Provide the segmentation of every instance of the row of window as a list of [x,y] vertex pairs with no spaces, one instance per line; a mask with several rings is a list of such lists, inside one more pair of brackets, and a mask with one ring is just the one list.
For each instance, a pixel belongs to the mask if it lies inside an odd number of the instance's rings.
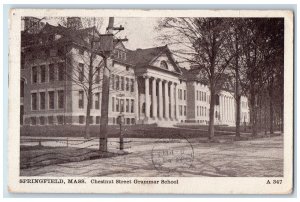
[[200,101],[204,101],[204,102],[208,101],[207,94],[206,92],[200,91],[197,90],[196,93],[196,100]]
[[178,99],[181,100],[186,100],[186,90],[180,89],[178,89]]
[[[48,69],[46,65],[37,66],[33,66],[31,70],[31,79],[32,83],[45,83],[46,81],[50,82],[58,80],[59,81],[64,81],[65,79],[65,67],[64,63],[58,63],[56,68],[53,63],[48,65]],[[48,79],[46,73],[48,70]]]
[[[54,123],[54,116],[50,116],[44,117],[46,116],[42,116],[38,117],[30,117],[30,124],[33,125],[53,125]],[[57,117],[56,115],[57,123],[57,124],[61,124],[60,125],[64,124],[64,116],[62,115],[58,115]]]
[[124,99],[112,97],[112,111],[115,112],[121,112],[134,113],[134,99]]
[[[79,77],[75,79],[79,81],[79,82],[83,82],[88,80],[87,76],[85,79],[85,65],[83,63],[79,63],[78,66],[78,72],[74,72],[76,78],[77,75]],[[95,81],[95,83],[99,84],[100,82],[100,67],[93,67],[93,71],[92,72],[96,71],[95,72],[94,74],[93,72],[93,81]]]
[[132,79],[125,77],[113,74],[111,76],[111,88],[114,90],[119,90],[123,91],[134,92],[134,79]]
[[[34,117],[30,117],[30,124],[33,125],[53,125],[54,123],[54,116],[41,116],[37,117],[33,116]],[[100,124],[100,120],[101,118],[100,116],[96,116],[94,121],[94,116],[90,116],[89,122],[91,123],[89,124]],[[65,122],[65,117],[62,115],[57,115],[56,118],[56,123],[60,125],[63,125]],[[125,124],[129,125],[131,124],[135,124],[135,118],[125,118]],[[86,121],[86,117],[84,116],[78,116],[78,123],[81,124],[85,124]],[[113,124],[118,124],[117,122],[117,118],[114,117],[112,118]]]
[[[93,108],[96,109],[100,109],[101,101],[100,97],[100,93],[98,92],[94,94],[91,98],[91,104],[90,108],[93,109]],[[85,107],[85,101],[84,97],[85,99],[85,94],[83,90],[81,90],[79,91],[78,108],[80,109],[84,109]]]
[[207,116],[208,112],[207,113],[208,109],[205,107],[201,106],[197,106],[197,116]]
[[[58,109],[63,109],[65,105],[65,99],[64,90],[58,90],[56,91],[38,92],[35,92],[31,93],[31,110],[42,110],[51,109],[55,109],[55,92],[57,93],[57,105],[56,105]],[[48,97],[48,103],[46,107],[46,104],[46,94]]]
[[179,105],[179,115],[182,116],[186,116],[187,107],[183,105]]

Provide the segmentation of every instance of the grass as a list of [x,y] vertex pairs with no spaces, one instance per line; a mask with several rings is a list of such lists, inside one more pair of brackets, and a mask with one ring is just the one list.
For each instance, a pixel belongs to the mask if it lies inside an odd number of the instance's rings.
[[77,162],[87,160],[102,158],[106,158],[116,156],[121,154],[107,152],[101,152],[97,149],[85,148],[61,147],[57,147],[35,146],[21,146],[20,159],[20,165],[21,169],[31,168],[35,167],[37,168],[46,166],[72,162]]
[[[208,137],[207,126],[191,125],[185,126],[181,126],[176,128],[158,127],[155,125],[131,125],[129,126],[123,126],[122,130],[125,138],[183,138],[181,137],[187,138]],[[55,125],[51,126],[24,126],[20,128],[21,136],[49,137],[84,137],[84,126],[74,125]],[[215,136],[225,135],[233,135],[234,130],[232,128],[223,126],[222,128],[216,127]],[[108,137],[112,138],[112,136],[116,138],[120,136],[120,131],[119,126],[108,126]],[[90,129],[91,137],[99,137],[100,126],[92,125]],[[220,131],[228,131],[228,133],[224,132],[217,132]]]

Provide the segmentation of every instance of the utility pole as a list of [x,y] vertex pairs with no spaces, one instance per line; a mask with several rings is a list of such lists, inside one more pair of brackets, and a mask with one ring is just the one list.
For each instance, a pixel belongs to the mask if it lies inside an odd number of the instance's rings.
[[[104,63],[103,75],[102,86],[102,92],[101,113],[100,128],[99,149],[100,151],[107,152],[107,143],[108,129],[107,131],[108,125],[109,101],[110,77],[110,69],[111,65],[109,59],[113,51],[113,47],[108,49],[108,51],[103,51],[102,56]],[[122,26],[118,27],[114,27],[114,17],[109,17],[109,22],[106,35],[111,35],[112,38],[113,36],[113,31],[116,30],[120,31],[125,29]],[[116,39],[119,41],[127,41],[127,39]],[[114,41],[116,41],[115,38]],[[100,46],[102,45],[101,43]]]

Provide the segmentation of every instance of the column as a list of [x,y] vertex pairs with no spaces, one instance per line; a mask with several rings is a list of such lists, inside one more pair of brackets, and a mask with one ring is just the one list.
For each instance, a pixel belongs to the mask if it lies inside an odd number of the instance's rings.
[[152,110],[153,118],[156,119],[157,115],[157,104],[156,89],[156,78],[153,78],[152,83]]
[[227,100],[227,96],[225,96],[224,99],[224,105],[225,109],[224,112],[225,110],[224,116],[225,114],[225,122],[229,121],[228,120],[228,109]]
[[159,118],[162,119],[163,117],[163,100],[162,85],[162,80],[159,80],[159,95],[158,93],[159,97],[158,95],[159,103]]
[[136,77],[134,83],[135,99],[134,111],[136,119],[136,124],[138,119],[139,120],[140,119],[139,116],[139,103],[140,105],[139,98],[138,83],[138,77]]
[[150,104],[149,100],[150,102],[149,97],[150,97],[149,94],[149,78],[147,77],[145,77],[145,115],[148,119],[150,116]]
[[164,85],[165,89],[165,118],[168,119],[169,117],[169,103],[168,88],[168,81],[165,81]]
[[178,97],[178,85],[179,84],[175,83],[175,116],[177,121],[179,118],[179,112]]
[[175,105],[174,100],[175,102],[174,95],[174,83],[172,82],[170,86],[170,97],[171,111],[171,119],[174,120],[175,118]]
[[222,102],[222,96],[220,93],[219,98],[219,106],[220,110],[219,108],[220,114],[220,120],[221,124],[223,120],[222,116],[223,118],[223,112],[222,111],[223,107]]

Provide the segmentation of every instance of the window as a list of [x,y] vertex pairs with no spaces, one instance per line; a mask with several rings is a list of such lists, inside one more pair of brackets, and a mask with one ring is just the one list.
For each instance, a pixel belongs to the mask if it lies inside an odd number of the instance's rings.
[[99,84],[100,82],[100,67],[96,67],[97,69],[96,70],[96,74],[95,83]]
[[186,116],[186,106],[184,106],[184,116]]
[[96,124],[100,124],[100,116],[96,116]]
[[129,99],[126,99],[126,112],[129,112]]
[[186,100],[186,90],[182,91],[184,92],[184,100]]
[[54,64],[49,64],[49,81],[54,81],[55,79],[55,69]]
[[119,76],[117,74],[115,78],[116,80],[116,90],[119,90]]
[[79,124],[84,124],[85,118],[84,116],[79,116]]
[[164,69],[168,69],[168,66],[166,61],[162,61],[161,60],[160,67]]
[[62,109],[63,107],[64,109],[64,91],[63,90],[59,90],[58,93],[58,108]]
[[45,125],[45,117],[41,116],[40,118],[39,116],[39,124],[41,125]]
[[79,63],[78,71],[79,75],[78,78],[81,83],[84,79],[84,64],[83,63]]
[[131,113],[135,112],[134,111],[134,100],[132,98],[131,103]]
[[179,100],[182,100],[182,89],[178,89],[179,92],[178,95]]
[[54,91],[50,91],[48,92],[49,102],[49,109],[54,109]]
[[40,92],[40,109],[43,110],[45,109],[45,103],[46,105],[45,100],[45,92]]
[[124,112],[124,99],[120,99],[120,112]]
[[121,77],[121,90],[124,91],[124,77]]
[[84,107],[84,92],[83,91],[79,91],[79,98],[78,107],[81,109],[85,108]]
[[48,123],[49,125],[53,125],[54,122],[53,117],[54,116],[48,116]]
[[57,118],[57,123],[61,125],[64,124],[64,116],[62,115],[58,115]]
[[32,83],[37,83],[38,79],[38,71],[36,66],[33,66],[32,69]]
[[126,53],[122,51],[121,54],[121,59],[126,60]]
[[116,112],[119,112],[119,100],[120,99],[116,98]]
[[113,73],[111,76],[111,87],[114,91],[115,87],[115,76]]
[[134,92],[134,79],[131,79],[131,92]]
[[24,93],[25,81],[22,79],[21,78],[21,82],[20,85],[21,83],[20,88],[20,97],[24,97]]
[[36,117],[31,117],[31,125],[36,125]]
[[65,76],[63,75],[65,75],[64,68],[64,63],[59,63],[58,66],[58,80],[60,81],[64,81],[65,80]]
[[115,109],[114,105],[115,107],[115,99],[116,98],[112,97],[112,111],[113,113]]
[[180,105],[179,108],[179,113],[181,117],[182,115],[182,105]]
[[215,95],[215,105],[219,105],[219,95]]
[[199,106],[197,106],[197,116],[199,116]]
[[129,82],[129,78],[126,78],[126,91],[129,91],[129,87],[130,83]]
[[100,107],[100,101],[99,103],[100,99],[100,93],[95,93],[95,109],[99,109]]
[[142,106],[142,113],[145,113],[145,103],[143,103]]
[[93,116],[90,116],[89,119],[89,123],[92,124],[94,123],[93,118]]
[[204,111],[204,116],[206,116],[206,115],[207,111],[206,113],[207,110],[205,106]]
[[22,50],[21,55],[21,69],[25,69],[25,57],[26,59],[25,54]]
[[206,96],[207,98],[206,92],[204,92],[204,100],[206,103]]
[[45,65],[41,65],[43,66],[40,66],[40,76],[41,74],[40,80],[41,78],[41,83],[44,83],[46,80],[46,69]]
[[31,109],[33,110],[37,110],[37,93],[31,93],[31,102],[32,106]]
[[135,124],[135,118],[131,118],[131,124]]

